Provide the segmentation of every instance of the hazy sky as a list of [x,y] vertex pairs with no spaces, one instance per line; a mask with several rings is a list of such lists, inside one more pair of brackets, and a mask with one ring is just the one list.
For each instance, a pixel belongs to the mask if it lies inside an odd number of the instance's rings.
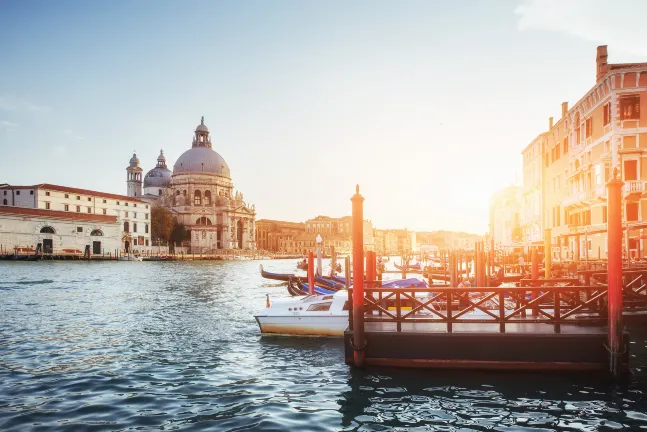
[[191,144],[192,134],[202,115],[211,131],[214,148],[229,164],[236,188],[256,207],[259,218],[301,221],[320,214],[339,216],[349,214],[356,182],[366,200],[364,215],[380,228],[453,229],[482,233],[488,228],[488,199],[495,190],[514,182],[520,171],[520,151],[548,126],[548,116],[559,117],[561,101],[576,102],[595,82],[595,46],[609,44],[609,62],[647,61],[646,1],[591,0],[467,1],[60,1],[0,0],[0,183],[29,184],[45,182],[126,194],[126,166],[135,148],[145,171],[153,167],[160,148],[164,149],[170,166]]

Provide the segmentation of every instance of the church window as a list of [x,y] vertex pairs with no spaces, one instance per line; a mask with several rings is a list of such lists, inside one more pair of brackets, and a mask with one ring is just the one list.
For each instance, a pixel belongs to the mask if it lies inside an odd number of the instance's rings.
[[7,199],[3,199],[3,205],[7,205]]
[[128,211],[125,211],[125,218],[128,218],[129,216],[129,215]]
[[106,204],[107,202],[107,200],[103,199],[103,203]]
[[147,213],[145,213],[145,219],[147,220],[149,218],[149,214]]
[[211,205],[211,192],[209,191],[205,191],[204,198],[204,205]]
[[51,227],[50,226],[46,226],[42,228],[41,227],[40,233],[55,234],[55,230]]
[[16,195],[20,195],[20,191],[16,191]]
[[91,212],[91,207],[87,207],[87,213],[91,213],[92,211]]
[[92,231],[90,235],[93,236],[103,236],[103,232],[101,230],[97,229],[96,229]]
[[81,233],[83,232],[83,228],[81,227],[77,227],[76,230],[77,233]]
[[107,209],[104,208],[103,210],[103,214],[106,215],[107,213]]
[[147,206],[146,204],[145,209],[148,209],[148,205]]
[[136,233],[137,231],[137,223],[133,223],[133,232]]
[[64,211],[69,211],[69,206],[70,205],[66,204],[64,206]]
[[120,202],[118,201],[116,201],[116,205],[120,205]]
[[81,210],[81,206],[76,206],[76,212],[80,212]]
[[125,206],[129,206],[129,203],[127,202],[125,202]]
[[89,202],[92,201],[91,197],[88,197],[87,199]]
[[126,221],[124,223],[124,232],[129,232],[129,223],[130,222]]
[[79,200],[80,200],[80,196],[76,196],[76,199]]
[[45,204],[45,208],[49,210],[50,208],[50,202],[46,202]]
[[45,194],[46,196],[50,196],[50,192],[48,191],[46,191]]
[[148,224],[145,224],[145,233],[148,234],[149,232],[149,228]]
[[137,213],[135,212],[133,212],[133,218],[137,218]]
[[198,190],[196,190],[194,194],[194,205],[201,205],[201,192]]
[[34,193],[34,191],[32,190],[30,190],[30,195],[33,195]]
[[69,198],[69,194],[65,194],[64,196],[65,198]]
[[135,207],[137,207],[137,204],[135,203],[132,205]]

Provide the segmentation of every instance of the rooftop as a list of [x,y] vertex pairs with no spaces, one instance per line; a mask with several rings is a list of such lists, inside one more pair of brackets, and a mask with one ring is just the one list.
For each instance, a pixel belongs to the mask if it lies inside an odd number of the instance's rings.
[[39,209],[19,207],[9,206],[0,206],[0,214],[9,214],[30,216],[54,218],[57,219],[68,219],[99,222],[116,223],[118,217],[114,216],[93,214],[72,212],[59,211]]
[[90,190],[57,185],[44,183],[43,184],[39,184],[27,186],[14,186],[12,185],[0,186],[0,189],[40,189],[63,192],[75,193],[75,194],[107,198],[119,199],[132,202],[145,203],[145,202],[139,199],[132,197],[116,194],[101,192]]

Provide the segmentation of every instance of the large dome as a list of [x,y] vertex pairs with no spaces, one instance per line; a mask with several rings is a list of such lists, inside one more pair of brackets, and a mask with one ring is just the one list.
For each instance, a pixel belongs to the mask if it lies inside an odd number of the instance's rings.
[[231,178],[229,168],[226,162],[219,154],[208,147],[193,147],[182,154],[177,160],[173,169],[173,175],[194,173],[197,174],[212,174],[222,176],[227,178]]

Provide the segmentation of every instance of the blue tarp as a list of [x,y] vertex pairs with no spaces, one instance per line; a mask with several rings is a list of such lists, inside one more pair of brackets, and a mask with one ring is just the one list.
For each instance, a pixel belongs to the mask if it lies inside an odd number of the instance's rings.
[[415,287],[423,288],[428,286],[426,282],[422,280],[415,278],[409,278],[407,279],[402,279],[390,281],[382,284],[382,288]]

